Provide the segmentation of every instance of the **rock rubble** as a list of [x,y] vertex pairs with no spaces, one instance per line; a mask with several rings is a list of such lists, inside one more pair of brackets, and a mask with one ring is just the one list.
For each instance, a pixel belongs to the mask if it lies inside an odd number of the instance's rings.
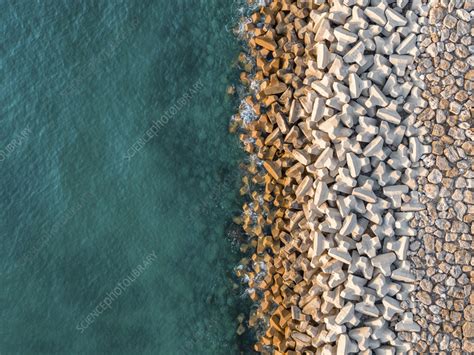
[[474,50],[472,39],[474,2],[462,1],[432,1],[424,16],[417,45],[421,53],[416,59],[417,71],[423,79],[427,89],[421,95],[429,104],[417,117],[417,124],[424,133],[423,143],[431,146],[431,153],[422,158],[421,165],[425,168],[418,181],[421,202],[426,206],[426,210],[417,213],[412,226],[418,230],[418,240],[410,246],[409,259],[413,261],[418,288],[411,296],[411,303],[404,306],[415,314],[414,319],[421,327],[420,334],[407,334],[406,338],[413,342],[415,350],[420,353],[462,354],[474,352],[473,314],[474,300],[472,289],[474,278],[473,266],[474,202],[472,198],[474,185],[474,133],[472,116],[473,112]]
[[[241,74],[242,83],[250,86],[251,95],[244,98],[241,109],[234,122],[241,125],[240,138],[251,157],[242,192],[250,194],[240,223],[252,239],[243,249],[255,248],[252,257],[244,260],[237,272],[248,284],[248,295],[259,304],[248,323],[261,331],[255,350],[263,353],[286,354],[390,354],[411,352],[472,351],[473,323],[471,286],[473,261],[471,255],[474,214],[472,100],[472,45],[465,37],[472,37],[471,8],[462,1],[429,6],[421,1],[360,0],[312,1],[273,0],[253,13],[244,26],[250,56],[256,69],[250,71],[249,57],[241,56],[246,71]],[[458,32],[445,34],[444,29]]]

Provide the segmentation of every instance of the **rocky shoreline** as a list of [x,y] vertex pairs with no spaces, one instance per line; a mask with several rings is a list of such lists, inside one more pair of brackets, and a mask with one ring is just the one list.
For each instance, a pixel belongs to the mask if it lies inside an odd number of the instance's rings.
[[248,295],[258,306],[247,321],[258,333],[257,352],[279,354],[316,354],[440,352],[473,352],[472,237],[474,230],[472,92],[473,75],[472,6],[463,1],[440,2],[368,0],[314,1],[273,0],[258,8],[242,24],[249,53],[241,55],[241,82],[248,87],[248,93],[232,123],[232,130],[237,130],[249,159],[241,193],[249,196],[240,221],[251,241],[241,249],[253,251],[251,257],[243,260],[236,273],[248,284]]

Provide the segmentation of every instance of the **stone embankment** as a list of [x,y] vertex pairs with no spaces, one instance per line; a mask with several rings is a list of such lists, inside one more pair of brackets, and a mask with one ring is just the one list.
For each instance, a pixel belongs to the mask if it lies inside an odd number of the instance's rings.
[[[289,1],[274,0],[254,12],[244,26],[249,54],[240,56],[244,69],[240,80],[250,88],[232,128],[239,126],[240,137],[250,157],[241,192],[249,195],[241,222],[252,241],[241,248],[254,250],[252,257],[243,261],[237,272],[248,284],[248,294],[259,305],[248,322],[260,332],[255,350],[262,353],[287,354],[388,354],[459,349],[469,350],[472,333],[472,307],[468,307],[471,290],[473,201],[472,186],[472,44],[463,37],[472,37],[471,9],[461,1],[433,14],[435,7],[416,1],[399,0]],[[454,34],[443,32],[446,25]]]
[[417,118],[417,125],[426,132],[423,143],[431,145],[431,153],[421,159],[427,173],[417,179],[421,195],[420,200],[427,208],[419,212],[412,226],[418,230],[417,239],[411,246],[410,257],[413,262],[418,288],[412,295],[415,319],[422,329],[420,334],[412,334],[411,339],[418,353],[436,353],[453,354],[474,353],[474,296],[472,289],[474,278],[473,266],[474,204],[474,131],[472,118],[474,78],[473,20],[474,1],[432,1],[423,13],[424,19],[417,42],[421,53],[417,60],[417,69],[427,86],[421,96],[430,104]]

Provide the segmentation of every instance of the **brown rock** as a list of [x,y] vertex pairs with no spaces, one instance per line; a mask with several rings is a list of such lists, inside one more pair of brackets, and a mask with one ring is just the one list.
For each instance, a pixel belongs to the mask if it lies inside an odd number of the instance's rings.
[[444,14],[444,10],[440,7],[433,7],[430,9],[429,16],[429,24],[434,25],[440,22],[443,18]]
[[460,312],[451,311],[450,314],[450,318],[453,323],[459,323],[461,321],[462,317],[462,313]]
[[464,339],[463,342],[463,350],[469,353],[474,353],[474,340]]
[[445,129],[442,125],[438,124],[435,124],[433,127],[432,131],[432,135],[440,137],[444,135],[445,133]]
[[432,153],[436,155],[441,155],[443,154],[444,146],[443,142],[441,141],[433,141],[432,144]]
[[450,167],[447,159],[443,156],[437,156],[436,161],[436,166],[441,170],[448,170]]
[[468,71],[465,75],[465,79],[468,80],[474,80],[474,69],[472,69]]
[[474,337],[474,323],[472,322],[465,322],[462,328],[463,332],[463,336],[469,338]]
[[279,162],[275,161],[265,161],[263,164],[264,167],[267,171],[273,178],[277,180],[281,178],[281,165]]
[[434,199],[438,197],[439,192],[439,188],[437,185],[433,184],[426,184],[424,187],[424,191],[427,197]]
[[442,98],[440,101],[439,106],[440,109],[447,109],[449,105],[449,101],[446,99]]
[[465,153],[469,155],[474,155],[474,142],[464,142],[461,146]]
[[474,305],[468,305],[464,310],[464,316],[465,320],[470,321],[474,321]]
[[469,190],[466,190],[464,193],[464,202],[470,204],[474,204],[474,192]]
[[432,301],[431,297],[429,293],[425,291],[419,291],[416,296],[418,300],[420,300],[423,304],[427,305],[431,305]]
[[448,135],[455,139],[462,140],[466,139],[465,132],[461,129],[458,127],[451,127],[449,130]]
[[463,265],[468,265],[470,262],[471,256],[468,250],[459,250],[455,252],[455,260],[456,264]]
[[433,235],[429,234],[425,234],[423,238],[424,238],[424,243],[427,253],[434,252],[434,250],[435,240]]
[[285,92],[287,89],[287,85],[279,81],[276,75],[272,75],[268,86],[264,90],[266,95],[273,95]]
[[446,136],[442,136],[441,139],[444,143],[448,144],[452,144],[454,143],[454,139],[452,137],[445,135]]
[[277,47],[277,46],[276,42],[272,39],[267,37],[261,36],[255,38],[255,43],[260,46],[266,49],[271,51],[275,51]]
[[459,91],[455,94],[455,98],[457,101],[462,103],[462,102],[466,101],[469,97],[466,91],[462,90],[460,91]]

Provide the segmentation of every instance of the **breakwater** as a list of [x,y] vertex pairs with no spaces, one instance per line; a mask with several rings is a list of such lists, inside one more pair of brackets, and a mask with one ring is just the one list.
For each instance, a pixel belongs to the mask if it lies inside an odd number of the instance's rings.
[[[263,353],[288,354],[376,353],[389,354],[423,351],[437,321],[431,317],[431,324],[422,319],[428,305],[420,310],[418,290],[426,269],[421,267],[416,252],[424,242],[419,222],[427,209],[422,183],[433,178],[433,165],[429,163],[431,151],[440,148],[432,145],[427,122],[433,102],[425,93],[427,85],[423,65],[439,46],[425,44],[430,11],[437,6],[418,1],[266,1],[242,23],[248,52],[240,57],[242,65],[241,82],[249,89],[234,120],[244,148],[250,157],[242,189],[250,199],[243,207],[242,226],[250,237],[248,248],[254,252],[237,271],[248,285],[248,295],[259,307],[250,315],[249,324],[255,328],[259,337],[254,350]],[[472,102],[461,105],[468,99],[459,92],[456,100],[444,107],[452,115],[459,115],[460,130],[472,128]],[[461,1],[447,9],[459,17],[447,17],[448,26],[463,32],[470,19],[470,6]],[[472,164],[470,146],[459,134],[458,146],[465,145],[463,179],[471,177]],[[472,289],[465,287],[461,298],[467,303]],[[450,260],[452,264],[470,273],[470,267]],[[459,352],[462,345],[455,340],[450,347]],[[456,328],[465,327],[470,338],[469,327],[459,321]],[[443,341],[442,350],[448,350],[449,340]],[[472,62],[460,69],[467,74]]]

